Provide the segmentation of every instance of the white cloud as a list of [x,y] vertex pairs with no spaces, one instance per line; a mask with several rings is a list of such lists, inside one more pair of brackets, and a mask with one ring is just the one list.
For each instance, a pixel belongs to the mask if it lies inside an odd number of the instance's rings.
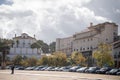
[[87,27],[90,22],[97,23],[107,21],[108,19],[101,16],[99,16],[95,15],[95,13],[89,9],[83,6],[83,5],[88,3],[92,0],[13,0],[13,4],[11,6],[9,5],[0,5],[0,31],[2,35],[0,35],[0,36],[4,35],[4,37],[11,38],[13,37],[15,33],[20,34],[23,32],[25,32],[31,35],[32,37],[35,33],[38,39],[41,39],[49,43],[49,42],[56,39],[56,37],[64,37],[80,31],[86,27]]

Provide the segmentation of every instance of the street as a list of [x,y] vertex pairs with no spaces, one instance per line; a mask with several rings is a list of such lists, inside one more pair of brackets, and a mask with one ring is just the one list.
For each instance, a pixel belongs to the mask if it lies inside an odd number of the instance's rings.
[[120,76],[108,75],[93,74],[80,73],[68,72],[62,72],[48,71],[31,71],[19,70],[15,70],[15,74],[11,74],[11,71],[9,70],[0,70],[0,80],[120,80]]

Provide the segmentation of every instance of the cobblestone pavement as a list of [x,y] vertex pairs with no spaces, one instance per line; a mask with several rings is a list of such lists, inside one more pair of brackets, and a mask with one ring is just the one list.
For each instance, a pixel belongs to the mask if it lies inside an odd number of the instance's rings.
[[28,71],[22,70],[24,71],[20,70],[15,70],[15,74],[9,74],[12,72],[9,70],[0,70],[0,80],[120,80],[120,76],[107,75],[93,74],[80,73],[68,72],[62,72],[48,71]]

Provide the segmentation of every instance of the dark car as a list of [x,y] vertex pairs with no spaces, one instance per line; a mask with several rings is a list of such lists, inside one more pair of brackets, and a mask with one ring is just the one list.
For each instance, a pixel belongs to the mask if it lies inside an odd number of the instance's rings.
[[41,70],[39,69],[43,68],[43,66],[39,66],[34,69],[35,70]]
[[49,67],[46,66],[42,68],[39,70],[43,71]]
[[79,66],[75,66],[71,68],[70,67],[69,72],[76,72],[77,69],[81,67]]
[[119,72],[120,70],[118,69],[111,69],[111,70],[106,72],[106,74],[114,75],[118,74],[116,73]]
[[51,70],[53,71],[58,71],[60,67],[56,67]]
[[120,75],[120,71],[119,71],[115,74]]
[[86,72],[84,71],[88,68],[87,67],[83,67],[81,68],[76,70],[76,72]]
[[104,67],[99,70],[96,70],[96,73],[101,74],[105,74],[106,72],[111,70],[112,69],[108,67]]
[[90,68],[84,71],[87,73],[95,73],[97,69],[98,70],[101,68],[96,67],[88,67]]
[[26,69],[22,66],[20,66],[14,69],[18,70],[22,70]]
[[66,68],[64,67],[62,67],[58,69],[58,71],[62,71]]

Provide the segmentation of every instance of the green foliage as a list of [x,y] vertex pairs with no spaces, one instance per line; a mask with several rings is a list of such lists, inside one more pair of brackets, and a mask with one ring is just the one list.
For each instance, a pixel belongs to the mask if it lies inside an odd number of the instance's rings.
[[51,53],[55,52],[55,50],[56,42],[52,42],[51,44],[50,42],[49,49],[50,47],[50,51]]
[[96,50],[93,54],[93,58],[95,58],[98,66],[102,67],[102,66],[106,65],[113,66],[114,65],[114,61],[111,53],[111,46],[109,44],[101,43],[100,45],[99,43],[98,50]]
[[9,47],[10,41],[5,39],[0,39],[0,52],[3,52],[10,49],[10,45]]
[[84,56],[83,57],[82,53],[77,52],[73,52],[71,55],[70,63],[71,61],[73,65],[78,65],[85,66],[85,62],[86,60]]
[[44,65],[48,65],[48,57],[46,56],[44,56],[39,60],[39,64]]
[[21,64],[21,65],[26,66],[36,66],[38,61],[39,60],[34,57],[31,57],[29,58],[22,59]]
[[21,65],[22,57],[21,55],[18,55],[14,57],[12,61],[13,61],[13,64],[17,65]]
[[43,56],[39,62],[39,63],[43,65],[54,66],[65,66],[67,62],[67,57],[65,53],[60,52],[56,52],[51,55],[49,56]]
[[41,40],[38,40],[38,41],[32,44],[31,47],[32,48],[41,48],[43,51],[43,53],[48,53],[49,51],[49,46]]

